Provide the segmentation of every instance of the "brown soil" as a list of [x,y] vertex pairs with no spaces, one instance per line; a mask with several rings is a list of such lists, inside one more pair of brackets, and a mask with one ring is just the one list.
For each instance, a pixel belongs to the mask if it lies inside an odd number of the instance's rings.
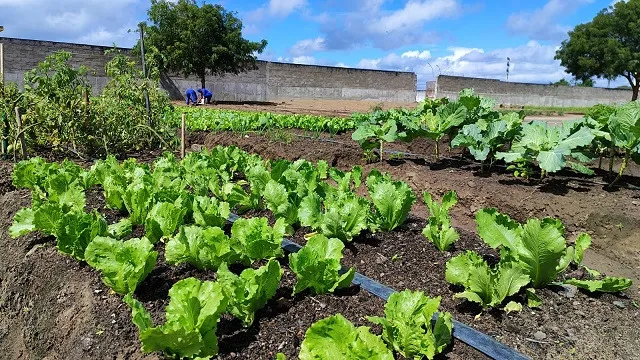
[[[348,100],[312,99],[291,99],[275,102],[224,102],[208,105],[197,105],[220,109],[226,109],[248,111],[266,112],[288,114],[299,114],[320,115],[340,117],[347,117],[356,112],[362,113],[370,111],[374,108],[379,107],[383,109],[398,108],[402,107],[407,108],[412,108],[416,106],[416,103],[402,103]],[[184,101],[174,101],[174,105],[184,105]]]

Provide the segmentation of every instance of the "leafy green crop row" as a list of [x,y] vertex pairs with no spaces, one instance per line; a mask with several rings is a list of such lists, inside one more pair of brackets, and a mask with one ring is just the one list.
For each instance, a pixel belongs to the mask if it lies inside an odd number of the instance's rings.
[[[282,239],[300,225],[307,226],[320,234],[310,234],[307,244],[297,253],[288,255],[289,267],[298,279],[292,291],[296,294],[308,290],[321,295],[350,285],[356,270],[340,271],[344,244],[365,231],[391,231],[404,223],[416,198],[409,186],[373,169],[365,179],[359,166],[345,173],[322,161],[316,164],[305,161],[267,161],[234,147],[217,147],[210,151],[191,153],[180,162],[171,154],[164,155],[151,166],[132,159],[120,162],[111,157],[86,170],[71,162],[52,163],[36,158],[17,164],[12,175],[14,186],[31,190],[32,206],[17,212],[9,232],[13,238],[37,231],[54,236],[60,252],[85,262],[101,273],[105,284],[119,294],[132,309],[133,322],[138,327],[144,352],[161,351],[173,357],[208,358],[217,354],[216,328],[221,314],[230,313],[246,326],[251,326],[256,312],[274,296],[283,272],[277,260],[283,257]],[[574,247],[567,247],[559,220],[530,220],[523,226],[489,208],[477,213],[478,232],[488,245],[500,251],[501,261],[494,267],[472,252],[455,257],[447,263],[447,280],[466,289],[459,296],[487,307],[496,307],[525,287],[529,306],[539,303],[534,290],[560,280],[591,291],[623,291],[631,285],[628,279],[602,277],[589,270],[596,279],[562,279],[568,266],[578,266],[591,239],[581,234]],[[394,350],[406,357],[432,357],[443,350],[450,341],[451,315],[441,313],[434,325],[431,321],[440,301],[404,291],[389,298],[384,318],[369,318],[383,327],[382,339]],[[152,271],[158,258],[157,245],[164,241],[164,260],[170,264],[187,263],[199,269],[217,271],[217,282],[202,281],[192,277],[173,284],[163,324],[155,326],[148,311],[134,297],[136,289]],[[312,329],[308,331],[309,341],[300,352],[309,358],[324,352],[364,358],[390,353],[374,336],[342,322],[339,339],[316,338]],[[449,192],[440,203],[424,194],[432,216],[423,234],[442,250],[449,248],[457,236],[448,212],[456,203],[455,193]],[[125,217],[110,225],[98,211],[86,212],[86,191],[97,186],[101,187],[107,207],[118,211]],[[263,217],[236,220],[228,234],[223,229],[230,212],[269,209],[276,219],[273,226]],[[331,343],[354,337],[364,341],[354,349],[355,340],[347,344]],[[231,264],[241,264],[246,268],[239,274],[229,271]],[[144,229],[143,238],[131,238],[133,230]],[[518,310],[518,302],[510,302],[504,310]]]
[[[362,182],[362,171],[358,168],[346,174],[321,162],[317,165],[306,162],[266,161],[233,147],[218,147],[210,152],[192,153],[180,162],[170,153],[160,158],[151,166],[130,159],[121,163],[110,157],[86,170],[71,162],[49,163],[38,157],[17,164],[12,175],[14,186],[31,189],[32,207],[21,209],[15,216],[10,233],[15,238],[37,230],[54,236],[60,252],[86,262],[101,273],[103,282],[118,294],[125,295],[125,302],[131,306],[134,323],[139,327],[144,352],[162,351],[171,356],[206,358],[217,354],[216,325],[221,314],[227,312],[241,320],[245,326],[252,326],[255,312],[264,306],[278,288],[282,271],[276,259],[283,257],[282,243],[284,235],[299,226],[298,209],[302,201],[312,197],[326,204],[340,203],[345,199],[355,199],[364,206],[356,225],[361,230],[393,229],[403,223],[415,198],[406,184],[392,181],[387,175],[374,171],[367,178],[372,200],[358,197],[355,192]],[[347,237],[334,238],[343,232],[340,227],[352,228],[341,217],[325,220],[326,230],[311,237],[300,252],[289,255],[289,265],[298,279],[294,289],[294,295],[308,289],[319,294],[349,286],[355,273],[354,268],[342,274],[340,261]],[[152,271],[159,256],[155,247],[158,242],[165,242],[164,259],[169,264],[187,263],[201,270],[218,271],[218,282],[203,282],[190,277],[172,286],[164,324],[155,326],[144,306],[132,297],[136,289]],[[101,186],[106,206],[127,216],[110,225],[98,211],[86,212],[86,189]],[[270,209],[277,219],[272,227],[265,218],[242,218],[234,222],[229,235],[222,229],[232,211]],[[247,268],[238,275],[228,270],[230,264],[242,264]],[[144,238],[130,238],[133,229],[144,228]],[[321,209],[332,214],[336,209],[330,205]],[[253,267],[262,260],[269,261],[257,270]]]
[[314,132],[328,132],[334,134],[355,128],[357,123],[357,116],[345,118],[295,114],[280,114],[264,112],[252,112],[231,110],[205,109],[181,106],[177,106],[172,115],[171,121],[175,126],[179,126],[182,112],[187,115],[187,125],[190,130],[199,131],[209,130],[218,131],[234,131],[238,132],[255,131],[262,131],[275,128],[284,129],[299,129]]
[[640,107],[636,101],[616,108],[602,106],[594,107],[583,120],[566,121],[560,126],[551,126],[544,122],[538,121],[523,123],[524,113],[501,113],[495,110],[495,100],[474,95],[472,90],[462,90],[457,101],[430,107],[431,111],[415,112],[387,112],[373,114],[358,125],[351,137],[361,145],[365,153],[378,148],[382,160],[383,143],[400,141],[408,142],[419,137],[426,137],[435,141],[435,158],[440,158],[439,141],[448,135],[451,148],[466,148],[475,159],[491,166],[495,160],[504,160],[516,176],[528,178],[537,167],[543,179],[548,173],[553,173],[568,167],[585,174],[592,175],[593,171],[587,165],[594,160],[606,156],[610,157],[609,171],[613,172],[613,159],[617,151],[624,153],[623,160],[614,183],[622,176],[630,160],[640,163]]

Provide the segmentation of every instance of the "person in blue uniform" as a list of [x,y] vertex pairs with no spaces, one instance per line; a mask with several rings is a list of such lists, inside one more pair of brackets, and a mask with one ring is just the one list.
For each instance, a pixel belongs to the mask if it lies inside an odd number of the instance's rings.
[[205,104],[210,104],[213,94],[206,88],[201,88],[196,91],[205,99]]
[[189,105],[190,105],[191,102],[194,105],[198,104],[197,103],[197,96],[198,98],[196,91],[195,92],[192,88],[188,88],[190,89],[187,89],[185,98],[186,100],[186,104]]

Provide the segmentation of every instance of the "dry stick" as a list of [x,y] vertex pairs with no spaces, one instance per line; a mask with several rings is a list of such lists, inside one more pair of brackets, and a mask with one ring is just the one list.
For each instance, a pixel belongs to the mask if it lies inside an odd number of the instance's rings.
[[21,131],[22,127],[22,120],[19,109],[18,107],[15,107],[16,118],[17,124],[18,133],[18,137],[20,140],[21,149],[22,155],[22,159],[26,159],[27,157],[25,140],[24,139],[24,133],[25,132]]
[[[40,124],[36,123],[28,126],[21,130],[16,134],[16,138],[14,139],[13,148],[14,162],[17,162],[16,151],[18,139],[19,138],[28,130],[33,127],[38,125]],[[26,153],[23,147],[23,151],[26,155]]]
[[185,155],[185,129],[186,123],[185,119],[186,117],[185,113],[182,113],[181,130],[181,158],[184,159]]

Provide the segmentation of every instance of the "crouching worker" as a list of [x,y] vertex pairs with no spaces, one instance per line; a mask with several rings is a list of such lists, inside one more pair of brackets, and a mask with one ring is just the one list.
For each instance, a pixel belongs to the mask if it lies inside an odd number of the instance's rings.
[[191,104],[196,105],[197,103],[197,99],[198,97],[196,91],[195,92],[192,88],[188,88],[190,89],[187,89],[185,98],[186,100],[186,104],[189,105]]
[[205,88],[200,88],[202,89],[198,89],[197,92],[200,93],[200,96],[205,99],[205,104],[210,104],[212,99],[213,94],[207,89]]

